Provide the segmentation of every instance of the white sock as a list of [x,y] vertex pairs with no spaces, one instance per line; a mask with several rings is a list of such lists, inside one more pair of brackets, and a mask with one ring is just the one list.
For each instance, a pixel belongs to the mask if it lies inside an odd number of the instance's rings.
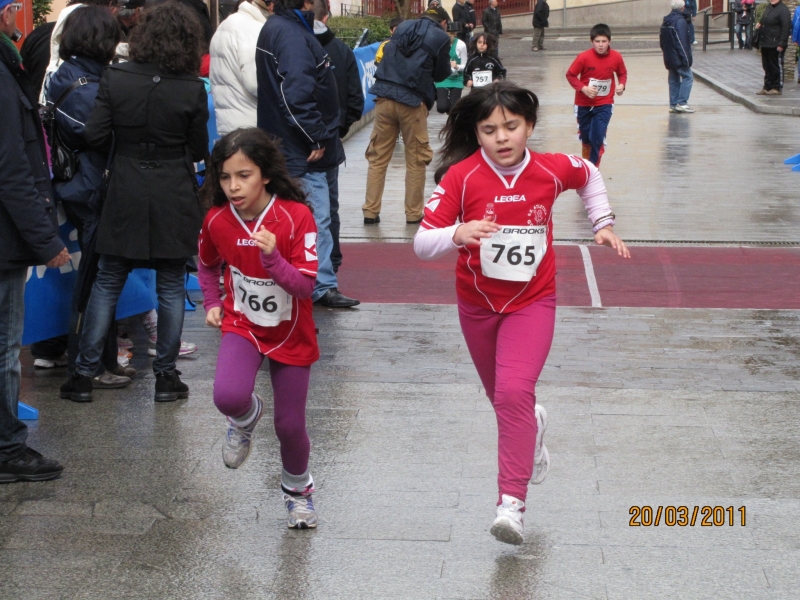
[[255,419],[257,414],[257,402],[256,395],[252,393],[251,400],[251,406],[247,413],[241,417],[235,418],[229,417],[230,422],[236,426],[241,428],[246,427],[252,423]]

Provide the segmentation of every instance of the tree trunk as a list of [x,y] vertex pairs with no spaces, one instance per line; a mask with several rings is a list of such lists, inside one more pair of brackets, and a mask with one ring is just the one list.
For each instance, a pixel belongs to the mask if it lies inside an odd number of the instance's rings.
[[408,19],[412,18],[411,9],[411,0],[395,0],[395,4],[397,9],[398,15],[399,16],[404,19]]

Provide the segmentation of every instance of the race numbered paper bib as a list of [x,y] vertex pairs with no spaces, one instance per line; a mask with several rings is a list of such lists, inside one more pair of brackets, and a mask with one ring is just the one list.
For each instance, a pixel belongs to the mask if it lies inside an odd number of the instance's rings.
[[536,225],[534,226],[504,226],[490,237],[481,239],[480,256],[482,273],[485,277],[509,281],[530,281],[536,274],[538,268],[547,250],[547,225]]
[[589,83],[589,87],[593,87],[598,90],[597,97],[602,97],[606,96],[610,93],[612,81],[611,79],[600,80],[598,79],[590,78]]
[[488,85],[492,83],[492,71],[488,70],[484,70],[480,71],[474,71],[472,75],[473,87],[483,87]]
[[247,276],[233,266],[227,266],[230,269],[234,294],[234,310],[242,314],[253,324],[265,327],[276,327],[283,321],[291,320],[292,310],[292,297],[272,280]]

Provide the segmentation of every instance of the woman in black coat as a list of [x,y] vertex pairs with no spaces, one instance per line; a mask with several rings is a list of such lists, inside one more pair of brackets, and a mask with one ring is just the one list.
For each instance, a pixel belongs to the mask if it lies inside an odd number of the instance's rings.
[[759,43],[762,59],[762,66],[765,72],[764,87],[756,95],[782,95],[783,80],[782,75],[784,54],[788,45],[791,31],[791,15],[789,9],[779,0],[769,0],[769,4],[762,14],[761,18],[756,27],[759,31]]
[[100,149],[112,146],[115,156],[98,231],[97,250],[101,255],[98,274],[87,310],[75,375],[62,388],[62,397],[86,401],[91,399],[92,383],[90,378],[100,359],[105,333],[115,314],[117,300],[131,269],[139,267],[155,268],[159,312],[156,353],[153,368],[156,376],[155,401],[171,401],[188,396],[188,387],[180,381],[175,365],[179,350],[184,311],[184,277],[186,260],[195,254],[203,215],[198,197],[193,163],[204,159],[207,152],[207,97],[203,83],[197,76],[204,36],[197,17],[188,6],[172,1],[149,8],[131,36],[129,48],[131,62],[108,67],[103,74],[95,108],[84,131],[87,144]]

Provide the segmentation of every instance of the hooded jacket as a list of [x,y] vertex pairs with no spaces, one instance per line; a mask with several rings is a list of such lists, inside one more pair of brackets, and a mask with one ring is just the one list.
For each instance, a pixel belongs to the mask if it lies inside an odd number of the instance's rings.
[[43,133],[38,115],[37,102],[38,91],[21,65],[19,57],[4,34],[0,34],[0,114],[2,118],[0,129],[0,270],[15,269],[45,263],[58,255],[65,248],[57,233],[57,218],[53,192],[51,187]]
[[413,20],[407,20],[400,24],[384,49],[384,56],[377,69],[375,76],[375,84],[370,88],[369,92],[379,97],[387,98],[415,108],[424,102],[429,111],[435,102],[434,82],[441,81],[451,75],[450,54],[450,38],[437,22],[426,16]]
[[[339,96],[330,60],[313,33],[313,11],[292,11],[280,8],[267,20],[257,42],[256,63],[258,86],[257,126],[280,139],[288,170],[293,177],[300,177],[309,171],[320,172],[332,169],[344,161],[344,151],[339,136],[340,120],[338,102],[332,101]],[[306,161],[312,150],[326,148],[322,158],[314,162]]]
[[258,8],[246,0],[239,7],[237,12],[230,15],[219,25],[210,43],[210,79],[218,132],[222,136],[238,128],[255,127],[257,122],[258,87],[256,71],[256,46],[262,28],[267,19]]
[[673,69],[692,66],[692,50],[687,21],[684,12],[676,9],[664,17],[660,31],[660,46],[662,50],[664,63],[667,69]]
[[339,136],[343,137],[348,133],[351,126],[361,118],[364,106],[364,100],[359,72],[354,53],[343,41],[338,39],[333,31],[320,22],[315,21],[315,34],[318,40],[330,57],[333,72],[337,87],[340,118]]
[[534,8],[532,22],[534,28],[549,28],[549,13],[550,9],[546,0],[537,0]]

